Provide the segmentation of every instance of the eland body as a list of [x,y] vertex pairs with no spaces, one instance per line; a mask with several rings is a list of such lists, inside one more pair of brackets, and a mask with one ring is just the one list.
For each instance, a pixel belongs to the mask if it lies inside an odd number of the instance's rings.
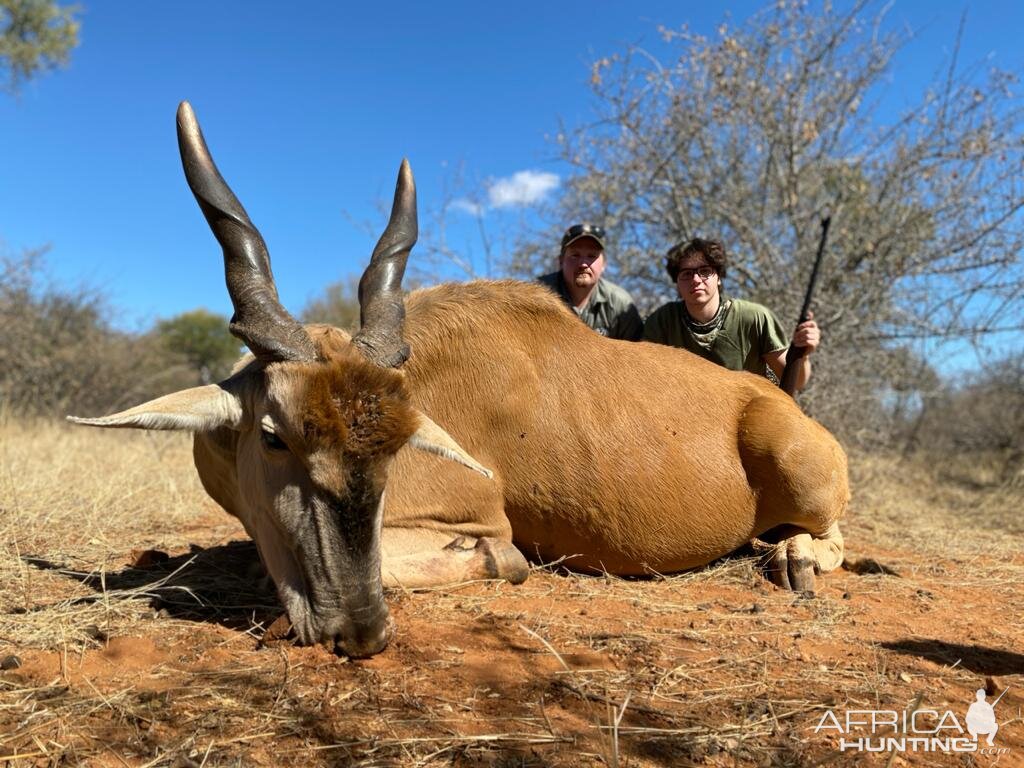
[[175,393],[111,416],[73,421],[100,426],[194,431],[194,459],[204,487],[217,502],[240,519],[257,546],[300,641],[329,643],[350,656],[367,656],[384,649],[389,633],[383,586],[419,587],[479,578],[525,579],[529,570],[524,555],[624,575],[673,572],[705,564],[760,536],[767,540],[768,573],[781,587],[814,589],[814,575],[839,566],[844,547],[837,523],[848,502],[846,456],[835,439],[765,379],[725,370],[677,348],[607,339],[589,330],[544,287],[511,281],[484,281],[419,290],[403,300],[400,281],[416,234],[415,191],[407,163],[400,170],[392,216],[360,284],[362,327],[354,336],[332,327],[300,324],[279,304],[264,242],[214,165],[191,109],[185,102],[178,110],[179,147],[189,185],[224,251],[226,278],[235,311],[230,328],[252,351],[225,382]]

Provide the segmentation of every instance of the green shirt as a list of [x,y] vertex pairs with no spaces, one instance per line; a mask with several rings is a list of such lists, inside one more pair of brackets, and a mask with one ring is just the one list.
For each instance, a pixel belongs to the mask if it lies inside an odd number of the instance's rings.
[[684,302],[680,300],[663,305],[647,319],[644,329],[644,340],[686,349],[702,357],[732,370],[744,370],[761,375],[767,375],[767,366],[763,359],[764,355],[786,349],[788,345],[784,328],[772,312],[761,304],[733,298],[722,320],[722,324],[710,347],[706,348],[698,343],[686,321],[687,315]]
[[538,278],[539,282],[557,293],[585,324],[599,333],[610,338],[634,341],[640,340],[643,332],[643,321],[629,293],[606,279],[600,278],[586,305],[581,310],[575,307],[565,284],[561,270]]

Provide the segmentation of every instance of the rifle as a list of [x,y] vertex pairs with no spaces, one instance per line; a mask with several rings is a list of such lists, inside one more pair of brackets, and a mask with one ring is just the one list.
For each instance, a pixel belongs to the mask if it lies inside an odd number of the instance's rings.
[[[831,216],[827,214],[821,221],[822,230],[816,257],[798,321],[797,326],[809,319],[809,310],[824,252]],[[796,386],[797,363],[807,353],[807,347],[790,346],[787,355],[785,368],[780,381],[780,388],[791,396],[795,396]]]

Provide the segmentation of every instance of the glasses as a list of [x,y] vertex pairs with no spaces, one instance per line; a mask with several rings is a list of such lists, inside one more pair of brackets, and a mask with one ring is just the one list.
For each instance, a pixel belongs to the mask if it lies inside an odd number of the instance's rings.
[[710,279],[712,275],[716,274],[716,271],[712,266],[704,266],[693,269],[680,269],[678,273],[677,279],[686,282],[691,282],[695,274],[703,283]]

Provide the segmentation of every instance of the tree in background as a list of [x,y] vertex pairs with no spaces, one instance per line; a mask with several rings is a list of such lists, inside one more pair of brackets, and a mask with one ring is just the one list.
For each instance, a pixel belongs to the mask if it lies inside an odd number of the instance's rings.
[[[146,391],[135,366],[147,362],[136,355],[129,338],[111,331],[106,322],[103,298],[86,289],[57,289],[43,284],[41,264],[46,248],[28,250],[16,257],[0,241],[0,389],[0,405],[5,413],[34,414],[57,414],[80,408],[82,412],[109,405],[134,388]],[[78,24],[73,17],[76,9],[44,0],[0,0],[0,89],[15,94],[23,83],[47,70],[66,64],[78,40]]]
[[[360,308],[358,295],[360,275],[351,274],[344,278],[329,284],[318,295],[310,299],[299,314],[300,321],[304,323],[316,323],[330,325],[354,334],[360,327]],[[434,283],[439,281],[438,275],[427,270],[418,270],[414,275],[407,272],[403,281],[403,289],[406,295],[423,286],[424,276],[429,276],[429,282]],[[438,255],[439,260],[443,257]],[[437,254],[436,250],[431,252]]]
[[78,43],[79,23],[75,20],[76,6],[62,6],[49,0],[0,0],[0,80],[6,80],[5,90],[16,93],[24,82],[41,73],[67,64],[70,58],[70,52]]
[[551,215],[551,230],[527,238],[514,253],[514,269],[531,275],[548,266],[551,244],[566,221],[599,220],[609,231],[612,268],[645,310],[675,297],[662,265],[668,246],[695,235],[721,238],[732,258],[725,290],[772,306],[786,325],[794,322],[815,250],[822,210],[832,208],[833,226],[815,308],[826,337],[803,405],[835,427],[855,424],[864,440],[888,437],[885,394],[909,379],[929,380],[922,370],[942,351],[919,340],[966,339],[1024,327],[1021,263],[1024,150],[1020,101],[1013,96],[1014,74],[959,65],[955,53],[945,73],[905,113],[887,121],[878,109],[892,60],[908,38],[885,31],[882,15],[862,20],[863,1],[846,14],[830,5],[783,1],[736,27],[723,24],[710,39],[683,28],[661,30],[672,52],[659,58],[637,47],[596,62],[591,79],[600,114],[593,124],[558,136],[561,157],[575,169]]
[[157,323],[153,333],[168,351],[181,354],[196,374],[199,383],[207,384],[222,380],[228,376],[233,365],[239,357],[241,349],[239,341],[232,336],[228,330],[229,322],[226,317],[200,308]]
[[0,375],[0,410],[5,414],[61,417],[68,414],[102,414],[194,384],[196,379],[183,355],[155,342],[152,335],[139,336],[113,329],[109,321],[110,311],[106,299],[91,289],[55,286],[46,278],[42,249],[13,255],[0,245]]
[[976,480],[987,471],[992,473],[991,481],[1024,487],[1024,353],[1001,359],[969,377],[958,386],[947,386],[931,397],[913,424],[916,449],[929,458],[948,476],[969,477]]
[[305,323],[320,323],[334,326],[352,333],[358,330],[360,323],[360,308],[358,298],[358,290],[359,276],[351,275],[346,278],[330,284],[324,288],[321,295],[309,301],[300,314],[301,321]]

